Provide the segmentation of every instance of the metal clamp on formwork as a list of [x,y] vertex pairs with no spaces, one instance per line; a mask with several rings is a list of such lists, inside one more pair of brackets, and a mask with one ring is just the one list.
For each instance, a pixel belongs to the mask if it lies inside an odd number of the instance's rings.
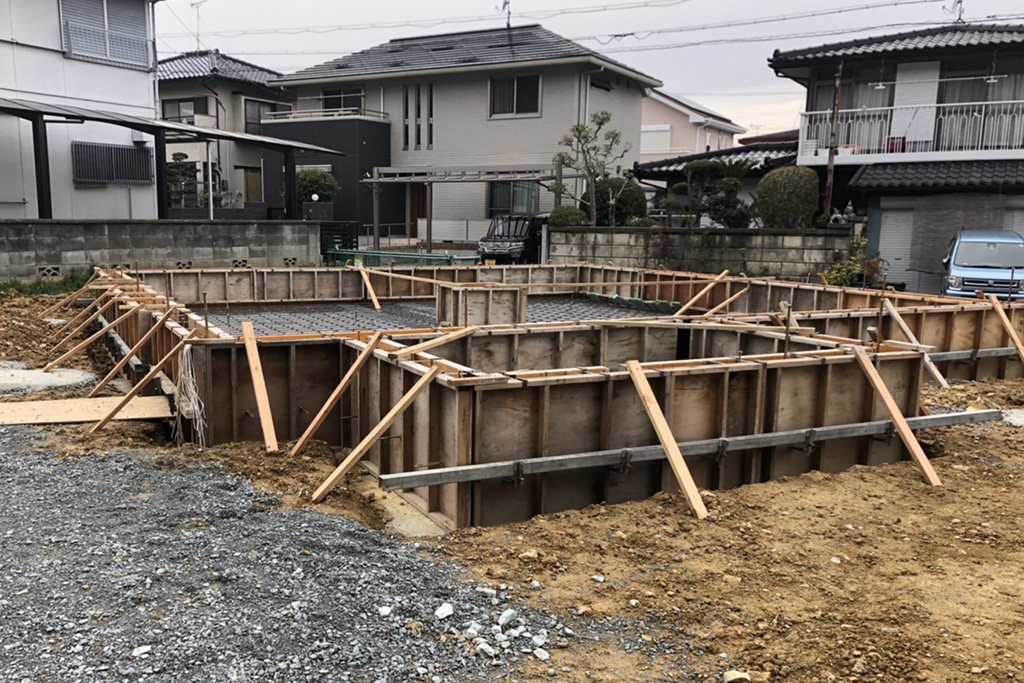
[[729,444],[729,440],[726,438],[719,438],[716,451],[716,460],[719,466],[723,464],[727,454]]
[[629,449],[622,449],[619,463],[609,468],[614,472],[623,475],[628,474],[631,469],[632,453]]
[[513,471],[511,477],[504,479],[503,483],[514,488],[519,488],[523,486],[525,478],[524,473],[524,463],[521,461],[515,461],[513,464]]
[[810,455],[817,443],[817,430],[813,428],[807,430],[804,447],[806,453]]
[[891,443],[892,439],[897,436],[897,432],[896,425],[891,421],[889,421],[886,426],[885,432],[880,435],[872,437],[873,440],[880,442],[884,441],[887,444]]

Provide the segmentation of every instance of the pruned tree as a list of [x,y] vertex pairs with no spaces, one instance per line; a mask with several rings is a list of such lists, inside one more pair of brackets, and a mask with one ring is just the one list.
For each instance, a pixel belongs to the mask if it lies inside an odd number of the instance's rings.
[[[586,181],[586,188],[595,188],[598,180],[609,176],[608,169],[617,161],[623,158],[631,149],[631,144],[623,143],[621,131],[606,128],[611,120],[611,113],[602,110],[591,114],[589,124],[576,124],[559,140],[559,145],[568,149],[555,154],[553,163],[563,168],[577,171]],[[591,226],[597,227],[597,205],[595,201],[586,202],[583,197],[576,194],[563,182],[555,182],[548,185],[548,189],[558,195],[566,195],[578,202],[587,205]]]
[[167,177],[168,193],[172,205],[177,205],[181,208],[186,207],[186,200],[190,198],[194,201],[197,194],[197,166],[195,161],[188,161],[188,155],[181,152],[172,153],[172,161],[167,164]]

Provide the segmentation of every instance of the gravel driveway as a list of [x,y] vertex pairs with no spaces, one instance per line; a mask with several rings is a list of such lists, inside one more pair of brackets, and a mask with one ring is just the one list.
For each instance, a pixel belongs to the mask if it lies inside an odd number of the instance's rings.
[[41,435],[31,428],[0,427],[0,608],[0,681],[53,681],[469,681],[508,676],[523,658],[546,658],[548,649],[572,636],[552,617],[508,609],[515,595],[467,583],[455,567],[413,544],[400,543],[336,516],[278,508],[275,498],[253,490],[247,480],[225,476],[216,466],[156,467],[130,451],[63,461],[37,449]]

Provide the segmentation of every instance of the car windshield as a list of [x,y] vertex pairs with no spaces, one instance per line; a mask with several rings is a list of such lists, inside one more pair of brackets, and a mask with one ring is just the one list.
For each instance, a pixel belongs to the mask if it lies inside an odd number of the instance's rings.
[[529,235],[530,221],[529,217],[501,216],[497,216],[492,219],[487,235],[489,237],[514,238],[524,238]]
[[986,242],[961,242],[956,252],[954,260],[955,265],[964,267],[997,268],[1005,269],[1016,268],[1024,270],[1024,243]]

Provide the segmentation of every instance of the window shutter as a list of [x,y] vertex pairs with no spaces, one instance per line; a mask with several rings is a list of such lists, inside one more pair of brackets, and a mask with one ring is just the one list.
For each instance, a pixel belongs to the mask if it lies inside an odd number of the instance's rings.
[[149,64],[149,44],[147,40],[147,33],[145,3],[139,0],[107,0],[107,19],[110,36],[110,58],[137,64]]
[[105,31],[106,27],[103,0],[62,0],[62,14],[65,49],[69,54],[79,51],[105,55],[106,51]]

